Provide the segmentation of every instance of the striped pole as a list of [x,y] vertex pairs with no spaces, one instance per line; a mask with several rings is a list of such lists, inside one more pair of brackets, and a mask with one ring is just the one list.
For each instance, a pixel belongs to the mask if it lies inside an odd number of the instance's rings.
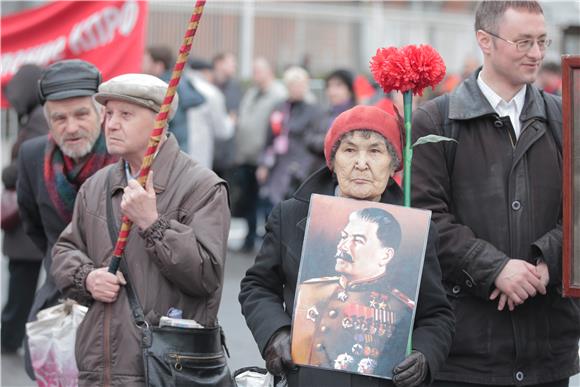
[[[144,187],[148,176],[153,159],[160,141],[163,130],[166,125],[171,104],[175,95],[177,86],[180,80],[183,69],[186,64],[195,34],[201,18],[206,1],[204,0],[197,0],[185,34],[182,46],[180,47],[179,52],[164,100],[159,112],[156,117],[154,127],[148,142],[148,147],[143,160],[138,178],[139,183]],[[132,222],[124,215],[121,221],[123,221],[114,250],[112,260],[107,271],[114,274],[117,272],[126,244],[127,238],[130,232]]]

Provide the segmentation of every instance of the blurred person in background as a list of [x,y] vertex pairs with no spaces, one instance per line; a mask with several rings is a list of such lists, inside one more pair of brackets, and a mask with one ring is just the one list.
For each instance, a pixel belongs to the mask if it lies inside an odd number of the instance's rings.
[[235,55],[229,52],[217,54],[212,60],[213,72],[213,82],[223,93],[225,100],[227,113],[228,112],[234,119],[237,114],[242,96],[242,87],[240,81],[236,78],[237,68],[237,61]]
[[[61,295],[50,272],[52,262],[51,250],[61,232],[71,220],[76,195],[83,182],[99,169],[116,160],[107,153],[104,136],[101,130],[101,109],[92,98],[101,82],[101,72],[93,65],[85,61],[75,59],[56,62],[44,70],[38,83],[38,91],[49,127],[49,134],[31,139],[22,144],[18,157],[17,197],[24,228],[35,244],[44,254],[43,265],[47,275],[45,281],[36,294],[29,316],[29,321],[36,320],[37,311],[56,305]],[[30,377],[35,378],[28,354],[25,358],[27,371]]]
[[[229,52],[225,52],[216,55],[212,60],[214,85],[220,89],[224,96],[225,100],[226,110],[234,125],[237,120],[238,111],[242,95],[242,87],[240,81],[236,78],[237,66],[237,61],[235,55]],[[229,139],[225,140],[216,139],[214,146],[214,152],[213,169],[219,176],[223,177],[227,176],[229,170],[233,165],[235,154],[235,137],[231,136]]]
[[322,118],[322,111],[317,105],[307,102],[306,97],[309,92],[309,75],[302,67],[290,67],[284,74],[283,79],[288,91],[288,99],[277,106],[270,116],[270,126],[265,148],[262,153],[259,166],[256,172],[256,177],[261,187],[260,194],[266,201],[266,211],[292,194],[306,177],[312,165],[314,157],[307,147],[306,142],[307,136],[318,129]]
[[385,94],[378,84],[373,80],[371,82],[367,76],[360,74],[354,78],[353,88],[355,95],[356,104],[376,106],[383,110],[389,114],[394,115],[395,111],[393,100],[393,95]]
[[259,157],[265,145],[269,126],[269,117],[276,106],[286,99],[287,94],[284,85],[276,79],[270,64],[265,58],[259,57],[254,60],[253,69],[252,85],[244,95],[240,104],[235,137],[235,166],[229,175],[232,211],[234,216],[243,217],[247,223],[248,231],[240,252],[253,252],[256,236],[259,198],[258,194],[259,188],[256,177],[256,173]]
[[[188,153],[188,125],[186,112],[190,108],[198,106],[205,102],[205,98],[197,91],[191,83],[181,78],[177,88],[179,99],[179,103],[178,108],[173,119],[169,124],[169,131],[174,134],[182,151]],[[167,46],[151,46],[145,50],[143,59],[142,68],[143,73],[156,76],[166,82],[170,80],[174,64],[174,58],[172,50]]]
[[546,92],[557,95],[561,95],[562,89],[562,78],[561,67],[558,63],[554,62],[545,62],[542,66],[539,73],[536,82],[537,87],[538,87]]
[[307,143],[308,147],[314,156],[313,163],[308,172],[309,175],[325,165],[324,148],[324,140],[328,130],[337,116],[341,113],[355,106],[354,79],[353,75],[349,70],[341,69],[336,69],[327,75],[325,79],[325,92],[328,105],[320,122],[321,124],[317,129],[307,135]]
[[[3,354],[14,353],[21,345],[25,335],[25,324],[33,302],[39,275],[43,253],[30,239],[24,231],[18,212],[16,212],[13,220],[9,225],[3,226],[3,237],[2,252],[9,260],[8,269],[9,273],[8,294],[6,303],[2,311],[1,349]],[[6,97],[17,114],[18,122],[18,130],[16,142],[12,147],[10,164],[2,170],[2,181],[6,190],[15,192],[18,174],[17,160],[19,149],[23,142],[34,137],[45,135],[48,131],[48,127],[39,98],[37,84],[42,72],[41,68],[35,65],[29,64],[22,66],[13,77],[6,87],[5,92]]]
[[208,61],[197,58],[190,58],[188,65],[184,68],[183,75],[184,79],[203,96],[205,101],[200,105],[188,108],[186,112],[188,127],[188,153],[193,159],[206,168],[213,169],[214,149],[216,140],[226,141],[232,137],[234,133],[233,120],[227,115],[224,94],[212,83],[212,65]]

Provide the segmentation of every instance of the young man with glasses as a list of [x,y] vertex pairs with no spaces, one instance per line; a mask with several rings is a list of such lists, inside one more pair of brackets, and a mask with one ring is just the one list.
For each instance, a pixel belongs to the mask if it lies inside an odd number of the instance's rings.
[[484,57],[483,65],[451,93],[424,104],[414,114],[413,126],[415,139],[432,133],[456,138],[457,142],[429,144],[416,148],[413,166],[413,206],[432,210],[440,239],[439,257],[444,283],[456,314],[456,334],[447,363],[436,376],[435,386],[499,386],[518,385],[552,387],[569,386],[569,377],[579,372],[578,343],[580,336],[580,301],[561,297],[561,214],[562,208],[561,99],[541,92],[533,86],[549,44],[542,8],[536,1],[484,1],[478,6],[475,24],[476,39]]

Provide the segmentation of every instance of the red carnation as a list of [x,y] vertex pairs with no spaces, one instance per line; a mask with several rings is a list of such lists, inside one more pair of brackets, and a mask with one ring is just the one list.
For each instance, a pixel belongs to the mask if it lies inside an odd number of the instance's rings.
[[416,95],[422,95],[423,91],[426,87],[433,87],[439,83],[444,77],[446,70],[443,60],[436,50],[428,45],[409,45],[399,49],[392,47],[378,49],[376,54],[371,60],[370,64],[371,72],[386,94],[393,90],[404,92],[411,90]]

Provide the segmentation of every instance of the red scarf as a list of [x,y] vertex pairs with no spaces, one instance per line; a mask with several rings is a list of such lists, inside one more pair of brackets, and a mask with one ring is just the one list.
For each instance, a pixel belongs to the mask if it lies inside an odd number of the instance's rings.
[[51,200],[55,208],[60,215],[62,219],[68,223],[72,220],[75,198],[80,187],[84,182],[88,178],[101,168],[116,161],[118,157],[112,156],[107,153],[104,135],[101,133],[88,156],[81,163],[77,163],[71,158],[63,154],[60,148],[56,143],[50,134],[49,135],[44,157],[44,180]]

